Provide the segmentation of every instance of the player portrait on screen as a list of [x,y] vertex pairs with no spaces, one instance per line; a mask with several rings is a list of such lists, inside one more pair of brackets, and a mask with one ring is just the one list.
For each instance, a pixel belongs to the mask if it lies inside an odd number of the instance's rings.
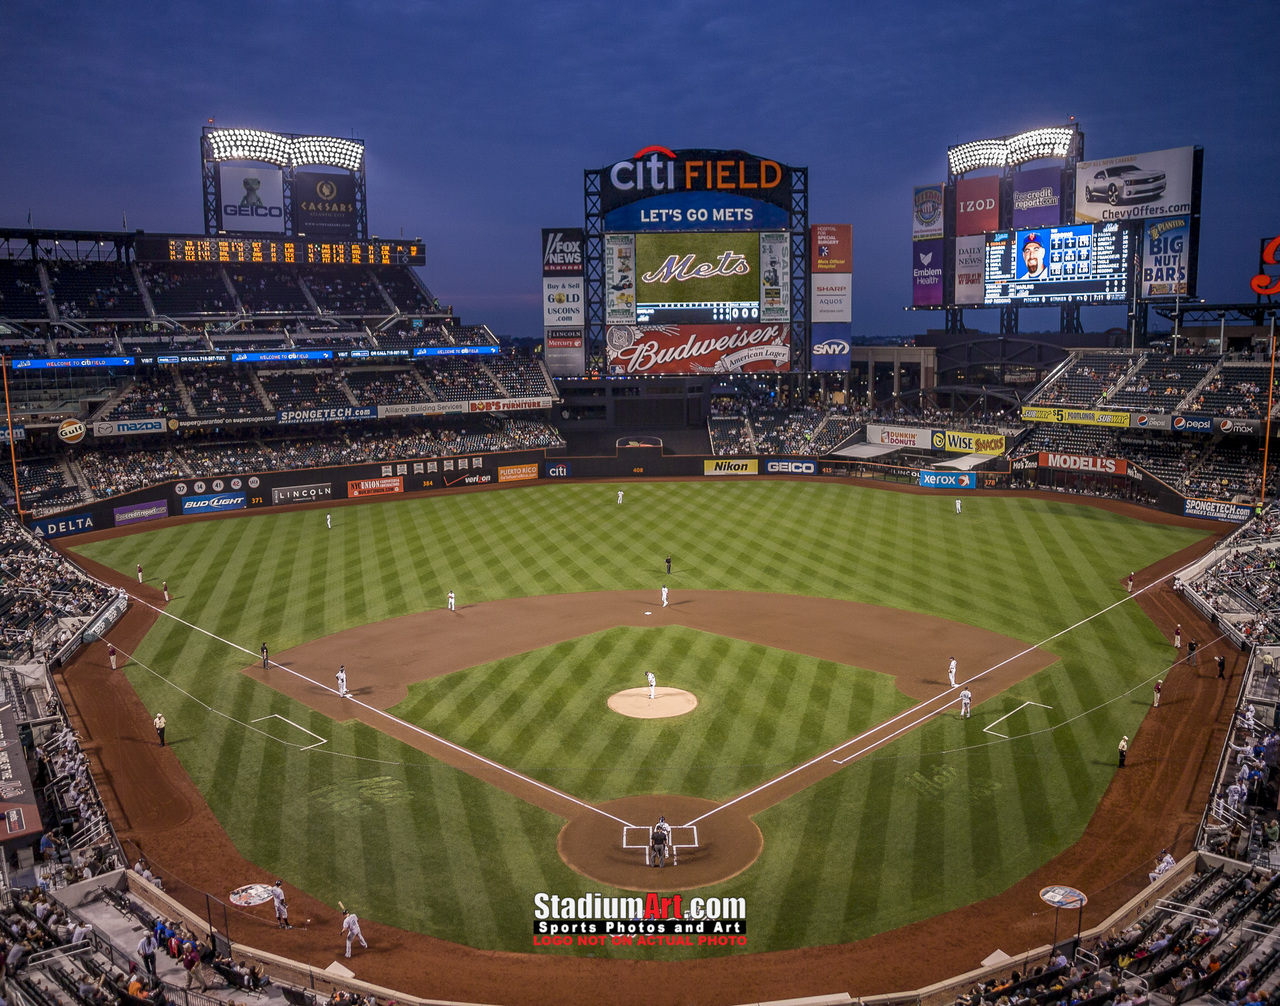
[[1019,236],[1019,260],[1016,264],[1016,278],[1020,280],[1026,279],[1037,280],[1048,278],[1049,274],[1048,263],[1048,256],[1039,232],[1032,231]]

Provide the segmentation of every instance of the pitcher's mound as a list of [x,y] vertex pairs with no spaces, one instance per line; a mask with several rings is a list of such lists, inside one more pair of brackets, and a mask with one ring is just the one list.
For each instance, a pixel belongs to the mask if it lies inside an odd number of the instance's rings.
[[679,716],[690,712],[698,706],[698,700],[694,694],[677,688],[659,687],[655,689],[655,697],[650,700],[647,686],[620,691],[609,697],[608,706],[615,712],[634,718],[665,718]]

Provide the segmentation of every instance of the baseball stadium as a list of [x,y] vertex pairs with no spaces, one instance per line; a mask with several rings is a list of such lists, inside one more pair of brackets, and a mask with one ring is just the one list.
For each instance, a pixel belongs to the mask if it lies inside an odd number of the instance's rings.
[[[9,1000],[28,1006],[167,1003],[808,1003],[1114,1004],[1240,1002],[1276,987],[1280,909],[1275,561],[1280,513],[1270,502],[1275,309],[1265,302],[1209,306],[1194,298],[1204,150],[1191,146],[1141,156],[1172,209],[1119,223],[1097,207],[1125,203],[1074,123],[949,147],[946,183],[913,191],[913,307],[942,326],[890,345],[851,338],[851,225],[810,221],[808,168],[741,150],[644,146],[583,173],[584,216],[541,231],[544,337],[520,343],[459,315],[430,287],[424,241],[370,237],[362,140],[206,126],[199,135],[205,234],[0,229],[0,333],[6,414],[0,533],[5,927]],[[1130,329],[1089,333],[1081,318],[1102,304],[1132,305]],[[1019,336],[1017,312],[1056,307],[1061,332]],[[973,333],[962,319],[988,309],[999,316],[999,339]]]

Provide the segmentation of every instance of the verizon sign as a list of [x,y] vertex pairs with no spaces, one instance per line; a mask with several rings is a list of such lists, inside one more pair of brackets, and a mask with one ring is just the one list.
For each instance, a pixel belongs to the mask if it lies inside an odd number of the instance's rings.
[[1047,452],[1039,452],[1039,467],[1108,475],[1128,475],[1127,460],[1119,459]]

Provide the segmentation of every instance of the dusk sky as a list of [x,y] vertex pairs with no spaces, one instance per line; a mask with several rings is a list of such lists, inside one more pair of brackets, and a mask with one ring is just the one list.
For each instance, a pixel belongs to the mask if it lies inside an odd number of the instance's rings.
[[[1084,130],[1086,159],[1198,144],[1205,148],[1200,296],[1212,301],[1248,301],[1261,237],[1280,233],[1280,109],[1275,70],[1280,18],[1274,1],[1098,3],[760,3],[421,2],[96,3],[4,1],[0,6],[0,47],[5,73],[0,119],[0,226],[79,228],[129,229],[201,233],[199,133],[205,123],[365,139],[371,234],[423,237],[429,258],[423,279],[465,319],[517,337],[541,334],[539,229],[582,225],[582,169],[613,163],[648,145],[742,149],[810,169],[810,221],[853,223],[853,334],[909,334],[940,325],[942,316],[910,313],[910,187],[943,180],[947,145],[1076,119]],[[1084,309],[1087,330],[1124,324],[1122,310]],[[1057,310],[1026,310],[1022,330],[1057,328]],[[969,326],[993,330],[997,314],[970,310]]]

